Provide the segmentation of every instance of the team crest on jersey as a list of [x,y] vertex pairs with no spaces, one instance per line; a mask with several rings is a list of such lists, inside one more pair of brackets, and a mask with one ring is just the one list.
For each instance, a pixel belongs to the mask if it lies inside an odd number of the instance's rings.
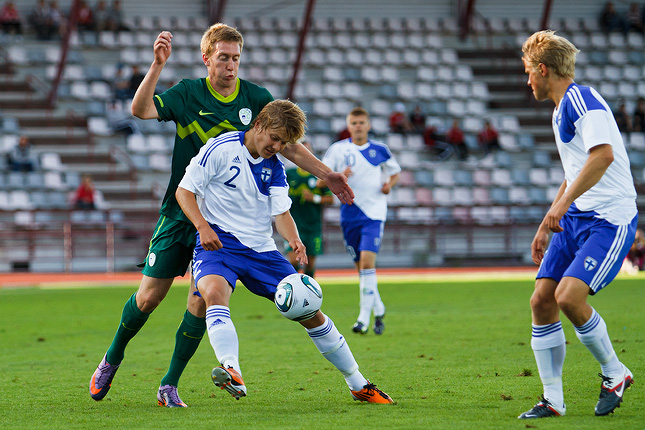
[[148,264],[150,267],[154,266],[154,265],[156,261],[156,254],[151,252],[148,257]]
[[597,261],[593,258],[591,256],[587,256],[585,259],[584,266],[585,266],[585,270],[590,271],[594,270],[597,266]]
[[376,156],[376,150],[372,149],[371,148],[368,152],[370,158],[375,158]]
[[248,125],[251,121],[252,117],[252,113],[251,109],[247,108],[241,108],[239,112],[239,117],[241,121],[244,125]]
[[261,180],[266,183],[267,181],[268,183],[270,179],[272,174],[272,169],[265,167],[262,168],[261,176]]

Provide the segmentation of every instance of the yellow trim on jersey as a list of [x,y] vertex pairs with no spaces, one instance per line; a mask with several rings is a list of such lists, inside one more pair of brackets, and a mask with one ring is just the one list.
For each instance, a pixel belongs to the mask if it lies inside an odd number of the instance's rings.
[[155,98],[157,98],[160,104],[160,107],[164,108],[164,104],[163,101],[159,95],[155,95]]
[[227,120],[226,120],[206,131],[205,132],[196,120],[184,127],[181,124],[177,123],[177,134],[182,140],[192,133],[196,133],[202,142],[205,143],[209,138],[214,137],[220,134],[225,131],[234,131],[238,130]]
[[207,86],[210,92],[215,98],[221,102],[226,103],[233,101],[237,96],[239,92],[240,86],[240,79],[236,77],[236,84],[234,92],[229,96],[225,97],[218,93],[212,86],[210,82],[208,77],[206,77]]

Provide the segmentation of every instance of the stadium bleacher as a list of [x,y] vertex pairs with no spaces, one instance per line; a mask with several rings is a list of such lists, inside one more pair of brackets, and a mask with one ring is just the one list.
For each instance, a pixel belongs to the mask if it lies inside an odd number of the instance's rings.
[[[549,106],[534,104],[527,95],[526,80],[519,59],[519,45],[539,25],[535,16],[496,17],[485,4],[473,19],[471,37],[461,42],[457,23],[446,5],[438,1],[436,17],[425,14],[354,17],[315,15],[306,44],[307,49],[294,96],[309,116],[309,136],[319,157],[333,141],[351,107],[360,104],[371,110],[374,136],[386,142],[405,171],[401,181],[391,196],[391,225],[403,224],[440,225],[481,225],[536,222],[562,179],[552,139]],[[184,77],[201,77],[204,71],[198,45],[207,20],[177,16],[152,16],[143,10],[129,18],[134,31],[117,33],[101,32],[93,38],[73,37],[59,94],[57,111],[70,109],[85,118],[84,131],[79,134],[70,127],[41,137],[32,126],[24,127],[24,113],[15,114],[3,104],[1,152],[7,152],[20,132],[35,133],[41,164],[38,174],[18,179],[6,173],[0,197],[0,207],[8,211],[61,208],[80,173],[91,172],[97,175],[97,187],[103,190],[109,205],[120,214],[135,205],[154,214],[158,208],[160,189],[166,186],[174,131],[172,125],[136,120],[142,133],[125,136],[111,131],[106,104],[112,100],[111,80],[120,64],[127,75],[132,64],[146,70],[152,58],[152,43],[160,28],[173,29],[173,54],[160,79],[160,91]],[[568,18],[555,13],[550,23],[583,49],[578,61],[577,80],[597,87],[612,106],[623,99],[630,109],[645,93],[643,57],[644,40],[641,34],[602,33],[591,16]],[[300,16],[259,16],[241,12],[245,6],[237,4],[238,10],[230,19],[246,36],[240,76],[268,87],[276,97],[285,97],[298,39]],[[389,134],[387,118],[395,103],[403,102],[409,112],[418,104],[443,130],[458,117],[473,155],[469,161],[437,161],[425,150],[421,136]],[[35,43],[27,38],[6,48],[6,60],[22,74],[35,73],[45,60],[43,82],[54,78],[61,48],[55,43]],[[502,151],[483,157],[474,138],[487,118],[499,131]],[[641,132],[626,136],[637,181],[643,181],[645,139]],[[332,227],[338,224],[337,208],[330,208],[324,218]],[[500,1],[500,7],[511,7],[511,1]],[[118,108],[127,113],[129,108],[126,103]],[[426,253],[442,252],[428,247]],[[338,234],[329,241],[339,243]]]

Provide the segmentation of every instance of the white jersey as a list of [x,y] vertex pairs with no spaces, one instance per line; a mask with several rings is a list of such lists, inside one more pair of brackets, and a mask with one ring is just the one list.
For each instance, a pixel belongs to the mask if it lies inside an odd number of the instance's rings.
[[266,159],[260,158],[254,159],[244,145],[244,132],[227,132],[215,138],[209,139],[199,152],[191,161],[179,186],[194,193],[198,198],[198,205],[201,213],[209,224],[214,224],[224,231],[232,234],[244,245],[258,252],[277,250],[273,237],[271,217],[285,212],[291,207],[291,200],[288,195],[288,186],[283,165],[276,156]]
[[623,141],[611,110],[600,94],[592,88],[573,83],[569,87],[560,103],[553,112],[552,123],[558,150],[563,165],[567,187],[571,186],[579,174],[588,157],[589,150],[597,145],[610,144],[613,150],[614,160],[598,182],[574,201],[577,208],[582,211],[596,211],[599,217],[617,225],[629,224],[637,213],[636,202],[636,194],[630,169],[629,161]]
[[[382,193],[382,174],[389,176],[399,173],[401,169],[386,145],[369,139],[364,145],[355,145],[350,138],[336,142],[329,147],[322,160],[328,167],[337,172],[343,172],[349,165],[353,174],[348,178],[348,182],[355,194],[354,204],[368,219],[386,221],[387,207],[386,195]],[[350,222],[361,215],[357,211],[347,210],[348,205],[343,204],[341,208],[341,219]]]

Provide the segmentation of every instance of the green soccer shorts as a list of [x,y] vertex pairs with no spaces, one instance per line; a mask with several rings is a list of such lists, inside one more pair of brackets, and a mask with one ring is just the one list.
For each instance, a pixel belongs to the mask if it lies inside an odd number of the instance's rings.
[[196,244],[196,230],[192,224],[172,219],[165,216],[161,215],[155,228],[150,244],[149,250],[145,261],[138,266],[143,268],[142,273],[147,276],[157,278],[173,278],[177,276],[184,276],[192,259],[194,248]]

